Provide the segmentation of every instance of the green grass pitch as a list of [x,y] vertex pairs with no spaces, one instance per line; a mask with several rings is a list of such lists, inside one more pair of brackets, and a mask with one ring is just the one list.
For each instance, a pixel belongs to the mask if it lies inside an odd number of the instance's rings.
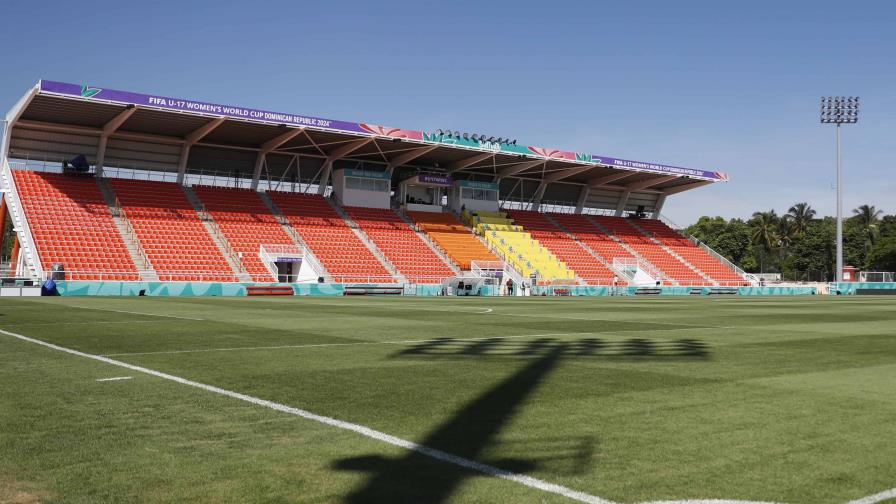
[[695,499],[841,504],[896,488],[896,299],[851,297],[737,298],[68,298],[0,299],[0,418],[0,502],[185,502],[416,503],[577,502],[567,496],[475,470],[350,430],[161,377],[22,340],[20,335],[362,426],[468,460],[579,492],[594,502],[632,503]]

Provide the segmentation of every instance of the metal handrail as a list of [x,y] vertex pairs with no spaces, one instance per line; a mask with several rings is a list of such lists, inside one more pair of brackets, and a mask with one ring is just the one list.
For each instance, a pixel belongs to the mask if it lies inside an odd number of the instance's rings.
[[723,256],[694,236],[686,232],[684,228],[676,224],[660,213],[659,220],[681,235],[688,239],[741,276],[746,280],[754,284],[758,282],[755,276],[746,272],[741,268]]
[[143,263],[143,269],[149,269],[151,264],[146,253],[139,240],[139,238],[133,225],[121,205],[119,198],[116,195],[114,203],[116,211],[118,212],[119,218],[125,225],[127,233],[133,242],[136,248],[141,260]]
[[[33,272],[41,280],[47,276],[39,277],[43,272],[43,267],[32,235],[30,226],[21,201],[8,158],[4,157],[2,166],[0,167],[9,187],[11,208],[19,218],[18,224],[21,226],[20,233],[25,239],[25,243],[31,253]],[[17,261],[19,258],[11,258],[11,261]]]

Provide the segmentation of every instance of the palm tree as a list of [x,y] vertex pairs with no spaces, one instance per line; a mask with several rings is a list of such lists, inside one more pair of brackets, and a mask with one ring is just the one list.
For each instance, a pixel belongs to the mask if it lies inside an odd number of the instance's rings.
[[789,217],[792,223],[794,233],[800,235],[804,234],[807,228],[809,223],[817,213],[809,204],[805,202],[794,204],[789,210],[785,217]]
[[866,253],[877,240],[879,236],[879,229],[877,223],[883,211],[876,209],[874,205],[868,205],[866,204],[854,209],[853,213],[857,216],[859,224],[863,227],[865,238],[864,248]]
[[877,210],[874,205],[869,205],[865,204],[860,206],[853,210],[853,213],[859,217],[859,222],[863,225],[871,225],[876,223],[883,212],[881,210]]
[[766,253],[771,251],[777,240],[775,227],[779,218],[773,210],[765,212],[755,212],[752,217],[751,222],[754,228],[751,237],[752,244],[759,246],[762,253],[760,257],[760,270],[764,269],[762,264]]
[[755,212],[751,220],[754,227],[753,233],[751,238],[754,245],[758,245],[767,250],[771,250],[776,242],[775,227],[779,219],[774,210],[764,212]]
[[797,233],[796,229],[795,220],[790,215],[785,215],[777,221],[777,224],[775,228],[775,233],[777,240],[777,244],[780,248],[781,258],[782,262],[787,257],[789,248],[792,244],[794,238]]

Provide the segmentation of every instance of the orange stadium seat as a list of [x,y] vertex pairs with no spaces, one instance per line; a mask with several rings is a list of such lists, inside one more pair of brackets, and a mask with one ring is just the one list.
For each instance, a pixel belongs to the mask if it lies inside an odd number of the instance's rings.
[[194,186],[193,189],[221,230],[231,247],[242,255],[241,262],[254,281],[264,282],[277,280],[261,260],[259,253],[260,245],[293,245],[293,241],[254,190],[198,186]]
[[109,179],[124,212],[134,229],[154,269],[161,281],[217,281],[230,282],[237,281],[233,271],[200,219],[181,187],[173,183],[137,180]]
[[95,179],[88,177],[69,176],[53,173],[42,173],[25,170],[13,170],[13,175],[43,268],[50,269],[56,262],[64,265],[69,280],[119,280],[128,281],[139,280],[137,269],[128,251]]
[[[533,211],[511,210],[507,212],[516,223],[523,226],[532,236],[564,262],[582,279],[587,283],[593,285],[612,285],[615,273],[599,261],[547,217],[541,213]],[[558,217],[553,213],[551,217]],[[621,278],[620,283],[625,282]]]
[[299,234],[317,258],[327,270],[336,282],[353,283],[373,282],[390,283],[396,281],[368,248],[354,233],[343,218],[336,212],[322,196],[318,195],[269,191],[268,194],[292,226]]
[[356,207],[343,207],[348,214],[371,239],[397,269],[412,283],[435,283],[449,277],[454,277],[454,273],[430,247],[418,236],[414,230],[391,209],[383,209]]
[[731,286],[744,285],[746,281],[739,274],[690,240],[661,221],[652,219],[643,219],[638,221],[638,225],[651,234],[668,247],[695,267],[721,285]]
[[593,219],[607,229],[661,271],[681,285],[703,285],[710,283],[698,273],[691,269],[683,262],[668,252],[635,227],[625,218],[620,217],[594,216]]
[[453,214],[447,213],[421,212],[414,212],[408,211],[408,215],[417,225],[423,231],[463,270],[470,270],[472,261],[499,261],[499,258],[478,239],[473,235],[471,230],[459,222]]

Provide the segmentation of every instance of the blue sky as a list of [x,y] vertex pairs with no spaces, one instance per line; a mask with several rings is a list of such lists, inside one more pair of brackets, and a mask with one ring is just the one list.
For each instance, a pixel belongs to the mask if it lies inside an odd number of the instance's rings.
[[0,109],[7,110],[37,79],[44,78],[266,109],[427,130],[445,127],[517,138],[521,143],[729,172],[732,181],[670,197],[663,213],[683,225],[703,214],[746,217],[755,209],[786,210],[793,202],[808,201],[823,214],[834,213],[834,127],[818,124],[818,100],[821,95],[860,95],[864,103],[859,124],[844,128],[845,208],[869,203],[896,213],[896,5],[891,2],[718,2],[714,1],[564,2],[367,2],[140,2],[73,2],[5,0],[2,12],[6,33],[0,53],[5,68],[0,83]]

